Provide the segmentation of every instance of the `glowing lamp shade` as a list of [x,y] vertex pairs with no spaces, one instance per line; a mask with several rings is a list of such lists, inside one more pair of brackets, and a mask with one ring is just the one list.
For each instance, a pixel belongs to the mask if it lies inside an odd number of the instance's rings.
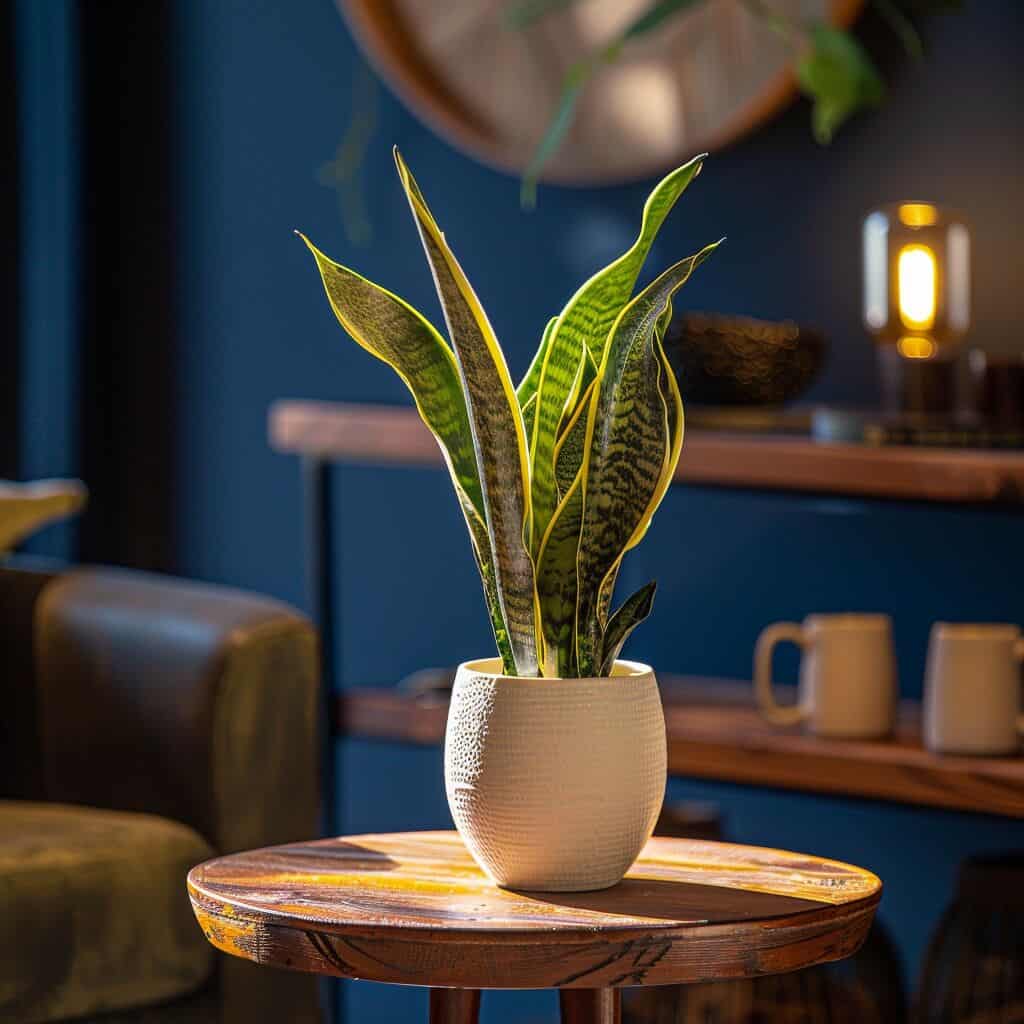
[[899,315],[903,324],[908,330],[927,331],[934,327],[937,295],[937,270],[934,252],[924,244],[905,245],[899,252],[897,263],[897,288]]
[[863,234],[864,280],[864,318],[866,326],[879,342],[894,345],[902,356],[912,359],[928,359],[950,353],[965,334],[970,324],[970,244],[968,228],[961,217],[927,202],[906,202],[872,211],[865,220]]

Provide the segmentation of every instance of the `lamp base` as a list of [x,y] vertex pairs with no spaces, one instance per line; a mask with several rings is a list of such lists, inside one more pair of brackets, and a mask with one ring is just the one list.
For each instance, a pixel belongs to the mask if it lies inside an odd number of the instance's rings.
[[924,416],[948,416],[955,411],[957,393],[956,362],[952,354],[921,359],[905,357],[895,347],[886,345],[878,348],[883,410],[888,413],[917,414]]

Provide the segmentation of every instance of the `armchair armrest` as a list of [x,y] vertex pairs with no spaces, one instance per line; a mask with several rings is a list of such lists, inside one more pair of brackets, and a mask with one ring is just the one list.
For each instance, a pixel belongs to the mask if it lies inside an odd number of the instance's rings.
[[35,644],[43,770],[47,799],[159,814],[192,825],[223,853],[315,835],[318,792],[316,636],[308,621],[281,603],[227,589],[129,571],[84,568],[65,574],[45,588],[35,616]]

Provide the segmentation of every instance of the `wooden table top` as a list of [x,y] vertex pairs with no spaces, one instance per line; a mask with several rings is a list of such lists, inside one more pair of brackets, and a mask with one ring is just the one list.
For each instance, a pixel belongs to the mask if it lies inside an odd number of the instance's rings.
[[454,831],[344,837],[276,847],[217,858],[192,869],[187,880],[193,907],[208,939],[222,951],[276,967],[400,984],[465,988],[589,988],[680,983],[790,971],[853,954],[864,939],[880,898],[881,881],[866,870],[833,861],[776,850],[679,839],[653,838],[620,885],[594,893],[531,893],[500,890],[485,878]]

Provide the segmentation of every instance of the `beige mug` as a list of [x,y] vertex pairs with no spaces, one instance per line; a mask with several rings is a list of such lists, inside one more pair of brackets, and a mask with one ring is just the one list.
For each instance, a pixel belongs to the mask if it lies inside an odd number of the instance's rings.
[[939,753],[992,755],[1017,753],[1024,730],[1024,715],[1021,708],[1021,663],[1024,659],[1024,640],[1018,627],[1010,624],[956,624],[937,622],[932,627],[927,659],[924,705],[924,737],[927,748]]
[[[806,723],[811,732],[823,736],[853,738],[877,738],[890,734],[895,723],[897,684],[891,618],[881,614],[810,615],[802,624],[782,622],[768,626],[757,639],[753,680],[760,712],[771,723],[781,725]],[[801,649],[799,696],[794,705],[780,705],[775,698],[772,681],[772,653],[779,642],[792,642]]]

